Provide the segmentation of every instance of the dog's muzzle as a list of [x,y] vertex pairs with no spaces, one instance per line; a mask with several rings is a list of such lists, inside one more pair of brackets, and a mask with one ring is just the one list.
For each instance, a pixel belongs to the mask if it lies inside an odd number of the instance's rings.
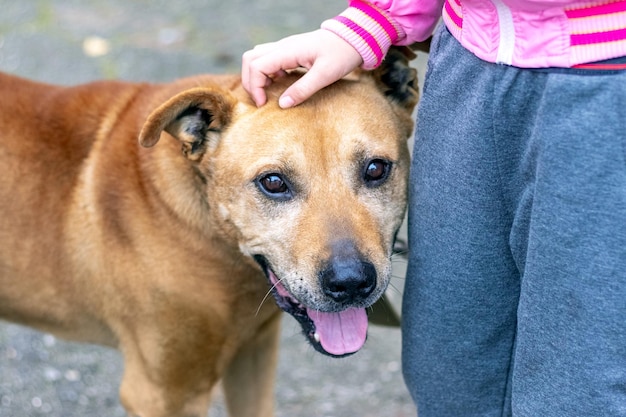
[[366,310],[367,300],[376,288],[376,270],[371,263],[348,258],[337,254],[322,271],[319,278],[322,290],[334,303],[336,311],[327,312],[308,308],[301,303],[288,291],[275,274],[265,258],[261,256],[255,256],[255,260],[260,264],[272,287],[272,292],[279,307],[286,312],[292,315],[302,326],[303,332],[311,344],[317,351],[333,357],[343,357],[357,352],[364,344],[367,337],[368,320]]

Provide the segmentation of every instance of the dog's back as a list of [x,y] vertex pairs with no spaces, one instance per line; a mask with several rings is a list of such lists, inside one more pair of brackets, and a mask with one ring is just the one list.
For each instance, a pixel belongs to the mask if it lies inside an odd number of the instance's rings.
[[69,276],[65,241],[63,237],[67,216],[73,195],[73,190],[98,135],[95,129],[103,124],[93,122],[108,117],[114,118],[111,103],[133,95],[141,86],[117,82],[103,82],[68,88],[39,83],[6,74],[0,74],[0,183],[0,316],[29,325],[41,328],[73,327],[86,317],[72,312],[77,298]]

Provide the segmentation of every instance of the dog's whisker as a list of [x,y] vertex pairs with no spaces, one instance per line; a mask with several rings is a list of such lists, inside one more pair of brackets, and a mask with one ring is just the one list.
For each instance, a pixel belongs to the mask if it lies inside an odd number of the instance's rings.
[[[385,310],[385,313],[389,314],[390,312],[393,316],[394,315],[398,314],[390,308],[387,303],[377,303],[380,304],[379,307],[379,308]],[[372,305],[367,308],[372,312],[374,311],[374,304],[372,304]]]
[[406,249],[402,250],[395,250],[392,252],[392,256],[396,256],[399,255],[404,256],[408,254],[409,253],[409,249]]
[[272,292],[276,287],[277,283],[275,284],[273,284],[267,292],[261,301],[256,311],[255,316],[255,317],[258,316],[259,313],[262,307],[267,300],[270,296]]
[[391,278],[397,280],[406,281],[406,277],[405,275],[401,275],[393,274],[392,273]]
[[263,298],[260,303],[256,311],[255,316],[256,317],[259,313],[263,305],[267,300],[273,291],[283,279],[284,278],[280,278],[277,282],[272,285]]
[[400,254],[395,254],[391,256],[391,261],[394,262],[399,262],[408,263],[408,259],[406,255]]
[[394,283],[389,283],[388,286],[388,288],[390,288],[395,291],[398,295],[402,295],[402,291],[401,291],[394,285],[392,284]]
[[259,305],[255,313],[255,317],[257,317],[261,309],[266,301],[270,295],[272,291],[273,287],[268,290],[259,304]]

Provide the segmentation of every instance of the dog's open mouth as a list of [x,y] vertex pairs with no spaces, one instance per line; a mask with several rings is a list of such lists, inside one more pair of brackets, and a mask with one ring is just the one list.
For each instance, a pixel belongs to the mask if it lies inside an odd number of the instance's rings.
[[254,257],[262,267],[272,286],[272,291],[278,305],[281,309],[290,314],[299,322],[307,339],[316,350],[330,356],[341,357],[356,353],[364,344],[367,336],[368,320],[365,308],[350,308],[340,312],[323,312],[307,308],[293,297],[279,280],[263,258]]

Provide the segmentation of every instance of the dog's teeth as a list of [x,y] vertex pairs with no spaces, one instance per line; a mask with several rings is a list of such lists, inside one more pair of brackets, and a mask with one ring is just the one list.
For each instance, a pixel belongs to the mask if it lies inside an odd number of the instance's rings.
[[314,340],[318,343],[320,342],[320,336],[316,331],[313,336]]

